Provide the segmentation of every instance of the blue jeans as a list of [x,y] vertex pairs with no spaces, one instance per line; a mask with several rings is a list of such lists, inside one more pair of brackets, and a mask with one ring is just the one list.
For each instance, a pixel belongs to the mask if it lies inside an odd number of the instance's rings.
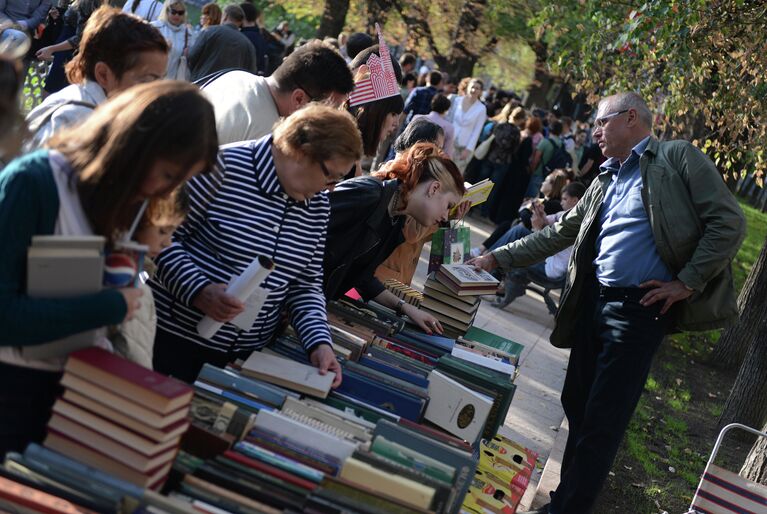
[[540,190],[541,185],[543,184],[544,178],[541,174],[533,174],[530,178],[527,189],[523,197],[529,197],[536,198],[539,196]]
[[590,512],[609,472],[623,436],[643,390],[653,358],[670,325],[669,316],[659,314],[663,301],[648,307],[641,306],[638,301],[646,291],[633,290],[633,294],[620,298],[611,297],[599,292],[596,279],[592,278],[581,299],[582,311],[577,328],[572,335],[573,344],[561,399],[569,424],[569,434],[562,463],[561,480],[551,502],[550,514],[584,514]]
[[520,223],[511,227],[510,229],[493,244],[489,250],[492,251],[524,237],[532,233],[530,230]]
[[517,298],[524,295],[528,284],[533,280],[550,280],[546,274],[544,261],[522,268],[513,268],[507,272],[504,283],[505,287],[505,292],[504,296],[499,302],[500,305],[507,305]]

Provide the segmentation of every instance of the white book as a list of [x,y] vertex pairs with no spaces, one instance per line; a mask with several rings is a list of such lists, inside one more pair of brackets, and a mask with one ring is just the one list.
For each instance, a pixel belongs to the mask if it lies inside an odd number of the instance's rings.
[[242,366],[242,374],[303,393],[318,397],[326,398],[335,377],[335,373],[329,372],[325,375],[320,375],[318,368],[300,363],[274,354],[256,351],[251,354]]
[[516,370],[516,368],[514,364],[503,362],[502,360],[480,354],[467,349],[463,349],[456,345],[451,352],[452,356],[470,362],[507,374],[513,377]]
[[483,431],[494,400],[487,396],[474,391],[438,371],[435,370],[429,373],[429,385],[428,389],[430,400],[424,417],[428,420],[454,435],[472,443],[478,440]]
[[304,424],[287,416],[280,412],[261,410],[256,417],[255,427],[278,434],[303,445],[308,445],[343,461],[350,457],[358,447],[358,445],[314,427]]

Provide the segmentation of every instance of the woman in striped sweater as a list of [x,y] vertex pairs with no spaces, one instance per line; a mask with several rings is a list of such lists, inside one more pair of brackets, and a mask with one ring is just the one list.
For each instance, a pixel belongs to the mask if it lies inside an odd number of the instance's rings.
[[[157,303],[158,326],[154,352],[154,369],[192,383],[205,362],[223,366],[267,345],[276,336],[284,307],[288,310],[290,320],[312,362],[323,374],[329,370],[336,372],[336,385],[340,384],[340,368],[331,349],[322,284],[322,265],[330,206],[326,190],[332,189],[362,154],[362,142],[354,120],[349,114],[326,106],[312,105],[291,115],[275,128],[274,133],[257,140],[228,145],[219,152],[218,172],[189,182],[191,208],[187,219],[174,234],[173,244],[159,255],[155,278],[151,283]],[[269,257],[276,267],[261,286],[269,292],[250,330],[241,330],[227,323],[209,340],[197,335],[196,326],[204,314],[220,322],[229,322],[244,310],[243,303],[224,292],[229,281],[240,274],[258,256]]]

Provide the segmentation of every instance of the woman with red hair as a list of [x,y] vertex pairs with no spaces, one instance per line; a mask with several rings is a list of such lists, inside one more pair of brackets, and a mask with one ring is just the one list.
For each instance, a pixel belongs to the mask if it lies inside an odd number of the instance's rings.
[[436,146],[430,143],[418,143],[400,157],[386,164],[383,170],[369,176],[359,177],[340,183],[330,195],[331,209],[324,263],[325,277],[325,294],[328,299],[336,299],[354,287],[365,301],[373,300],[402,314],[406,314],[427,333],[441,333],[442,329],[436,318],[399,299],[387,290],[374,275],[376,268],[404,241],[402,229],[408,215],[424,227],[447,221],[449,211],[460,202],[465,190],[462,177],[456,165]]

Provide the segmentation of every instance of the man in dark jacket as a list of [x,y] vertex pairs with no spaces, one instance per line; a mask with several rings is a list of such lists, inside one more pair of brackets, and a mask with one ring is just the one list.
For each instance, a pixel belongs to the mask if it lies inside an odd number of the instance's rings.
[[241,30],[241,33],[247,37],[253,45],[257,56],[257,67],[259,75],[266,75],[267,53],[267,44],[262,34],[262,30],[259,20],[261,13],[252,3],[244,2],[240,4],[244,14],[244,19]]
[[255,48],[248,38],[240,32],[245,16],[242,8],[237,5],[229,5],[224,8],[222,25],[210,27],[201,33],[198,39],[189,51],[189,61],[191,69],[191,79],[194,81],[221,70],[230,69],[239,69],[257,73],[257,57]]
[[413,90],[408,97],[405,103],[404,110],[406,114],[412,113],[414,115],[427,115],[431,110],[431,101],[437,93],[442,80],[442,74],[438,71],[431,71],[427,77],[427,82],[426,86],[418,87]]
[[526,267],[573,244],[565,285],[551,341],[557,347],[572,347],[561,399],[570,429],[562,463],[561,480],[550,504],[537,513],[582,514],[590,512],[612,465],[620,443],[644,387],[656,349],[669,331],[717,329],[735,322],[738,314],[730,265],[745,235],[745,217],[711,160],[687,141],[658,141],[652,137],[652,113],[637,93],[622,93],[600,101],[593,137],[608,160],[578,205],[566,213],[558,223],[469,262],[485,269]]

